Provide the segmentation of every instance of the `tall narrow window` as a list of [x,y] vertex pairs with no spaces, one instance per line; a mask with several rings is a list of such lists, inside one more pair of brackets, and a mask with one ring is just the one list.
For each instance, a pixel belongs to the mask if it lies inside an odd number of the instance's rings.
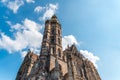
[[58,56],[61,57],[61,52],[59,48],[58,51]]
[[58,30],[58,34],[60,37],[60,30]]
[[58,44],[60,45],[61,44],[60,39],[59,37],[58,39]]
[[52,36],[51,39],[51,43],[54,43],[54,36]]

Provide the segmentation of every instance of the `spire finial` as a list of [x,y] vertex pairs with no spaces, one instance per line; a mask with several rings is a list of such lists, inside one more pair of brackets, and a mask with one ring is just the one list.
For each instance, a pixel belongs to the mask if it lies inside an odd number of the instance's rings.
[[57,19],[57,16],[54,14],[53,13],[52,19]]

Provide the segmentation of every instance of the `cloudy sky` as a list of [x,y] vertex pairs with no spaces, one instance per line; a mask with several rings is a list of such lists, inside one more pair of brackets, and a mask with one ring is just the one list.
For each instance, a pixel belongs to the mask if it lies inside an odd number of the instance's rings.
[[103,80],[120,80],[120,57],[119,59],[120,53],[120,1],[118,0],[69,0],[69,2],[66,0],[0,0],[0,80],[15,80],[16,75],[19,68],[25,56],[28,49],[30,49],[38,54],[39,54],[43,33],[45,20],[50,18],[53,14],[56,14],[62,26],[62,32],[63,38],[62,36],[63,44],[63,48],[64,50],[67,44],[71,45],[71,44],[75,43],[79,51],[87,58],[92,61],[98,70],[99,73],[102,79]]

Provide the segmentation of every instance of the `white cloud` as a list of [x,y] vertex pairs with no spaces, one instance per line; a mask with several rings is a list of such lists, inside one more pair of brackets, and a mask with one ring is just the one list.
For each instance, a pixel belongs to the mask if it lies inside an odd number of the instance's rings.
[[42,19],[40,16],[40,19],[45,20],[51,18],[53,14],[54,15],[55,14],[57,9],[58,9],[58,4],[50,4],[46,7],[45,14],[44,12]]
[[44,8],[45,7],[37,6],[34,10],[34,12],[38,12],[37,13],[41,12]]
[[38,31],[43,28],[42,27],[40,24],[38,24],[35,22],[26,18],[23,23],[25,27],[23,28],[26,29],[33,31]]
[[[11,25],[11,28],[12,30],[21,30],[24,27],[21,24],[17,23],[15,25],[10,24]],[[9,23],[8,23],[9,24]]]
[[10,21],[6,21],[6,22],[8,25],[12,25]]
[[9,9],[13,10],[14,13],[17,13],[17,11],[21,5],[22,6],[24,4],[23,0],[17,0],[13,1],[10,1],[6,4]]
[[80,50],[80,53],[83,55],[94,64],[94,65],[97,69],[97,61],[101,60],[100,59],[99,57],[94,55],[93,53],[89,52],[86,50]]
[[27,3],[35,3],[35,1],[33,0],[26,0]]
[[9,51],[9,53],[13,53],[11,52],[21,50],[19,49],[24,47],[24,43],[23,41],[23,45],[19,43],[18,43],[17,39],[16,41],[12,39],[8,36],[2,33],[1,35],[0,44],[0,48],[1,48],[5,49]]
[[1,34],[0,43],[0,47],[1,49],[5,49],[10,53],[16,52],[17,51],[21,51],[27,48],[31,48],[35,49],[36,52],[40,47],[42,39],[42,33],[41,35],[40,31],[42,28],[43,27],[39,24],[33,21],[26,18],[23,22],[22,20],[22,24],[18,23],[17,23],[14,25],[10,24],[11,28],[14,32],[15,29],[14,38],[13,40],[12,38],[8,36],[3,33]]
[[73,35],[67,35],[69,36],[64,36],[62,39],[62,44],[63,50],[68,46],[66,45],[70,45],[74,44],[79,45],[79,43]]
[[49,7],[54,10],[58,9],[58,4],[53,5],[55,4],[49,4]]
[[21,54],[22,59],[23,58],[27,55],[27,51],[22,51]]
[[12,13],[17,13],[18,9],[23,5],[24,5],[24,1],[22,0],[11,0],[13,1],[5,0],[1,0],[1,2],[11,10],[14,12]]

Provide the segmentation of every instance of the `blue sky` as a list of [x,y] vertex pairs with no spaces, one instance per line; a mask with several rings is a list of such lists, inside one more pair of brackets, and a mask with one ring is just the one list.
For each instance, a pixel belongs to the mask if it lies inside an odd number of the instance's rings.
[[63,40],[63,47],[64,49],[67,44],[70,44],[75,43],[82,54],[92,61],[97,68],[102,80],[120,80],[120,57],[119,59],[120,53],[120,36],[119,38],[120,32],[120,1],[118,0],[68,0],[70,1],[64,0],[0,0],[0,80],[15,80],[16,75],[26,53],[27,49],[31,48],[31,50],[32,50],[38,54],[39,52],[40,47],[44,28],[44,22],[45,20],[50,18],[53,14],[56,14],[62,26]]

